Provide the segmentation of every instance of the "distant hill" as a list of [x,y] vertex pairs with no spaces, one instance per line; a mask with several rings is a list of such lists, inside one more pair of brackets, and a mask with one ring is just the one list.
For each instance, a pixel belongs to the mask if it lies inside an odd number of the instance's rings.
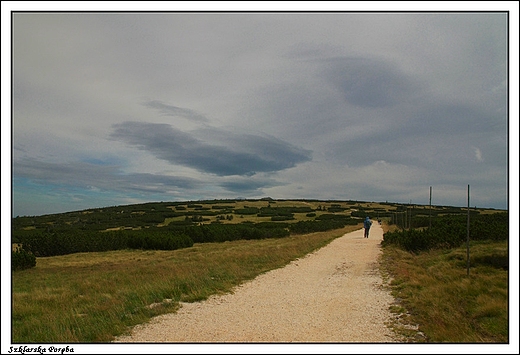
[[[404,216],[416,218],[432,215],[465,213],[465,208],[449,206],[432,206],[431,211],[429,206],[421,205],[412,205],[384,202],[375,202],[344,200],[316,200],[310,199],[276,200],[269,197],[258,199],[234,199],[164,202],[154,202],[106,207],[38,216],[30,216],[16,217],[12,219],[12,231],[29,230],[48,230],[77,228],[92,230],[131,229],[166,226],[172,223],[237,223],[250,222],[255,223],[272,221],[276,221],[297,222],[303,220],[313,220],[322,215],[330,213],[362,218],[369,216],[374,219],[381,218],[398,219]],[[471,213],[492,213],[498,211],[491,209],[471,209]],[[293,218],[283,218],[291,215]]]

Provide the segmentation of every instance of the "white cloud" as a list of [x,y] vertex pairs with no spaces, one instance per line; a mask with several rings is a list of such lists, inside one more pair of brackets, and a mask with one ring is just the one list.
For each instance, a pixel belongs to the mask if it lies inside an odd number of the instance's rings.
[[473,147],[475,154],[475,156],[478,162],[483,162],[483,160],[482,153],[480,149],[476,147]]

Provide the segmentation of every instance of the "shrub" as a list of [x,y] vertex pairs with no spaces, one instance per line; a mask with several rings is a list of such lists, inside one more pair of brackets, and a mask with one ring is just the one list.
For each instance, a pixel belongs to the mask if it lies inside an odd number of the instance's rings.
[[188,236],[184,234],[177,234],[169,232],[160,232],[138,231],[130,234],[128,241],[128,246],[133,249],[156,250],[174,250],[193,246],[193,240]]
[[12,270],[22,270],[32,268],[36,266],[36,257],[31,253],[21,248],[17,248],[17,249],[12,251],[11,264]]
[[245,206],[244,208],[234,210],[235,214],[244,215],[251,215],[259,213],[260,210],[258,208],[254,207],[249,207]]
[[[413,229],[385,233],[382,245],[394,244],[405,250],[416,252],[434,249],[443,249],[456,247],[462,245],[467,239],[467,216],[461,215],[447,215],[449,216],[438,217],[432,220],[432,227],[421,230]],[[470,240],[491,240],[496,241],[507,240],[508,236],[508,213],[497,213],[490,215],[478,215],[470,216]],[[501,261],[498,263],[501,265],[505,262]]]

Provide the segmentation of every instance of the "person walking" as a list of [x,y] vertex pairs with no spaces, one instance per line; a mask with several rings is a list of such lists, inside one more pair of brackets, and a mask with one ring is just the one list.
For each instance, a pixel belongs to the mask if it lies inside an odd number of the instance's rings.
[[369,236],[369,231],[372,224],[372,223],[369,217],[367,216],[364,221],[364,238],[368,238]]

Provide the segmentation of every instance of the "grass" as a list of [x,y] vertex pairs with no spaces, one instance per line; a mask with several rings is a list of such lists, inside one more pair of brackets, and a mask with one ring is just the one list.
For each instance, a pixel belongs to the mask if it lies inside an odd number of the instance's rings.
[[[82,253],[37,259],[36,268],[12,272],[12,343],[105,343],[126,332],[135,325],[147,322],[154,316],[175,311],[181,302],[191,302],[205,299],[214,294],[231,292],[233,287],[262,273],[280,267],[321,247],[347,232],[361,228],[357,225],[334,231],[275,239],[196,244],[191,248],[172,251],[146,251],[128,250],[97,253]],[[471,242],[471,275],[466,274],[466,247],[413,254],[391,247],[384,247],[381,262],[381,271],[396,301],[390,309],[397,316],[391,325],[404,342],[445,343],[505,343],[509,342],[508,293],[508,270],[500,267],[508,264],[508,243]],[[383,223],[384,231],[394,228]]]
[[203,300],[214,294],[231,292],[233,287],[262,273],[280,267],[321,247],[347,232],[360,228],[360,225],[346,227],[340,230],[274,239],[196,244],[192,247],[173,251],[144,251],[128,250],[97,253],[82,253],[37,259],[36,268],[12,272],[12,343],[99,343],[110,342],[114,337],[125,333],[134,325],[146,322],[156,315],[172,312],[178,308],[180,302],[190,302]]
[[391,310],[401,318],[393,324],[394,329],[410,342],[447,343],[509,343],[508,312],[508,270],[501,267],[507,259],[507,242],[471,242],[470,247],[470,272],[468,277],[466,265],[466,247],[413,254],[390,246],[384,248],[381,268],[387,276],[390,289],[397,301]]

